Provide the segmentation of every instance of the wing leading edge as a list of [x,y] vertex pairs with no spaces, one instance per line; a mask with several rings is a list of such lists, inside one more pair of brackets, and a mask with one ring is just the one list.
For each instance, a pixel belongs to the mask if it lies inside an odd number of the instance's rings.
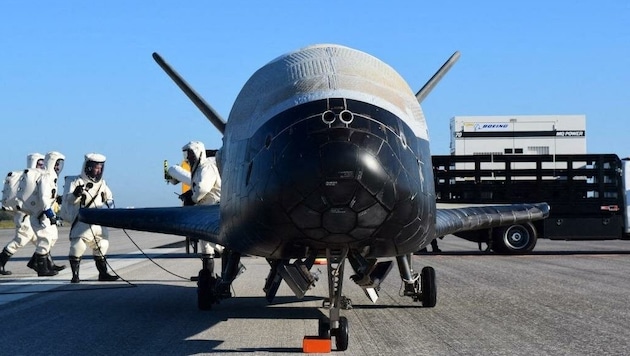
[[525,204],[482,206],[476,206],[446,209],[437,209],[436,214],[436,236],[443,236],[463,231],[476,230],[508,225],[543,219],[549,216],[549,205],[545,203],[540,203],[536,204]]
[[219,205],[204,205],[200,206],[171,207],[163,208],[119,209],[79,209],[79,220],[87,223],[126,229],[194,237],[216,243],[220,243],[219,234],[221,222]]

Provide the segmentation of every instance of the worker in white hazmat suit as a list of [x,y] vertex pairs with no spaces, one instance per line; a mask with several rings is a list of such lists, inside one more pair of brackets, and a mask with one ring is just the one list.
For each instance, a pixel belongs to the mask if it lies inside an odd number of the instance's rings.
[[[80,208],[113,208],[113,194],[103,178],[106,156],[96,153],[90,153],[85,155],[81,174],[69,183],[68,193],[63,195],[62,206],[67,203],[66,208],[72,209],[72,215],[76,217]],[[108,232],[107,227],[98,225],[84,223],[75,218],[71,221],[69,260],[72,271],[71,283],[80,283],[79,269],[82,256],[88,246],[92,249],[94,260],[99,274],[98,281],[114,281],[118,279],[118,275],[110,275],[107,269],[106,254],[109,247]]]
[[[180,196],[185,205],[209,205],[218,204],[220,200],[221,188],[221,180],[217,166],[214,157],[207,157],[205,147],[203,143],[198,141],[191,141],[182,148],[183,154],[191,169],[190,174],[190,183],[191,189]],[[205,241],[201,241],[201,249],[203,265],[203,269],[208,269],[213,272],[214,257],[215,251],[222,252],[223,246]]]
[[190,174],[190,180],[191,190],[183,195],[179,198],[189,200],[187,205],[209,205],[218,204],[220,200],[221,188],[221,180],[215,159],[214,157],[207,157],[205,147],[203,143],[198,141],[191,141],[182,148],[185,160],[189,163],[191,169]]
[[[33,230],[30,224],[30,220],[27,213],[22,210],[15,210],[14,214],[15,234],[13,239],[5,246],[0,254],[0,275],[9,275],[12,273],[4,268],[6,264],[13,254],[30,242],[34,245],[36,245],[37,240]],[[27,156],[27,170],[37,170],[43,172],[44,170],[44,160],[45,156],[39,153],[32,153]]]
[[65,156],[58,152],[52,151],[47,153],[44,159],[45,169],[35,182],[36,186],[35,192],[24,200],[22,210],[29,214],[29,220],[37,239],[35,252],[27,265],[37,271],[38,276],[52,276],[57,274],[59,270],[65,268],[65,266],[55,266],[50,255],[52,249],[58,238],[58,234],[57,225],[58,219],[53,209],[57,196],[58,191],[57,186],[58,176],[63,168],[65,160]]
[[39,153],[32,153],[27,156],[27,168],[32,169],[30,168],[35,168],[43,170],[45,167],[45,156]]

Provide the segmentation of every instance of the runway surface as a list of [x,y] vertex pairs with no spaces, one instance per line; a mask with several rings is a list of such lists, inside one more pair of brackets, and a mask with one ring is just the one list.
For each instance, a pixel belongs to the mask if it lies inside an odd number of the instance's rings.
[[[246,257],[242,260],[248,270],[233,283],[233,298],[224,301],[209,311],[199,311],[196,306],[196,284],[188,279],[199,271],[201,261],[185,253],[182,237],[126,231],[153,262],[140,252],[123,230],[111,229],[109,263],[124,280],[117,282],[98,282],[96,270],[88,249],[81,266],[81,284],[71,284],[69,267],[54,277],[39,277],[25,265],[33,252],[33,245],[25,246],[6,265],[13,275],[0,277],[0,355],[71,355],[92,354],[109,355],[300,354],[303,336],[317,334],[318,317],[329,313],[320,307],[327,293],[326,270],[320,265],[322,276],[316,286],[301,300],[296,299],[284,282],[273,304],[267,304],[262,291],[269,265],[263,258]],[[414,267],[418,270],[427,265],[435,267],[438,286],[438,300],[436,308],[423,308],[406,297],[399,296],[401,283],[395,266],[382,286],[379,300],[373,305],[348,277],[344,282],[344,294],[353,300],[353,309],[341,311],[349,320],[350,337],[348,351],[333,353],[354,355],[630,355],[630,241],[573,242],[540,240],[533,254],[523,256],[501,256],[478,251],[477,245],[448,235],[440,244],[443,253],[414,256]],[[68,251],[67,228],[61,228],[59,240],[53,251],[56,262],[66,264]],[[12,238],[13,230],[0,230],[0,242],[3,246]]]

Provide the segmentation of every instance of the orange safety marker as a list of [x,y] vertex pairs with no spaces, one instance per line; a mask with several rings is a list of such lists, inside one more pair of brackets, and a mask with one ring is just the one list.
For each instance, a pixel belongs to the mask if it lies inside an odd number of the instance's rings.
[[[190,171],[190,166],[188,162],[184,159],[180,165],[183,168],[188,171]],[[181,184],[182,192],[183,193],[184,193],[190,189],[192,188],[188,185],[183,183]],[[191,179],[192,181],[192,176]]]
[[303,353],[331,353],[331,338],[321,338],[317,336],[305,336],[303,340]]

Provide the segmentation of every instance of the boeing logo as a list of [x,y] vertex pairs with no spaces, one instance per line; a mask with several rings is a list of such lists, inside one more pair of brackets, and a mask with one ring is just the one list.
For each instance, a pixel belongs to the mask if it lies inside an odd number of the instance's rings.
[[476,123],[474,127],[475,131],[494,130],[505,130],[509,128],[509,124],[507,123]]

